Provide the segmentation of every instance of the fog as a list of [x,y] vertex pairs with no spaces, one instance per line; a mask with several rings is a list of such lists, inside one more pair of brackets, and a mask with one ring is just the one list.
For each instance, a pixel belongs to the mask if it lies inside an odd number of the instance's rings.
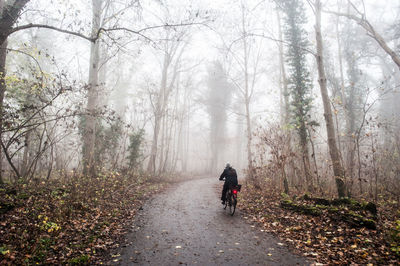
[[[373,150],[381,155],[390,150],[394,160],[387,165],[380,165],[382,172],[396,164],[395,155],[399,146],[399,67],[394,59],[399,56],[399,5],[397,1],[322,1],[321,26],[323,53],[318,55],[316,37],[316,6],[314,1],[297,1],[301,4],[299,21],[291,26],[291,1],[116,1],[112,0],[74,1],[3,1],[2,5],[2,56],[6,58],[2,105],[2,179],[47,177],[73,171],[92,175],[105,170],[149,173],[153,175],[217,175],[229,161],[240,173],[241,178],[248,177],[262,181],[283,171],[294,177],[288,182],[295,186],[305,182],[300,176],[305,175],[316,184],[333,189],[334,172],[328,139],[324,104],[320,88],[317,57],[323,55],[329,101],[332,112],[335,144],[339,152],[341,165],[346,169],[346,183],[369,182],[373,169],[362,171],[371,162],[367,155]],[[294,53],[299,53],[305,83],[303,98],[296,98],[296,85]],[[19,9],[16,20],[5,15],[12,7]],[[389,171],[381,177],[392,178],[398,185],[398,174]],[[295,110],[305,103],[301,118]],[[301,37],[292,38],[295,27]],[[280,161],[279,156],[289,156],[285,162]],[[379,37],[367,30],[370,25]],[[385,44],[394,54],[382,48]],[[287,144],[284,136],[291,139]]]

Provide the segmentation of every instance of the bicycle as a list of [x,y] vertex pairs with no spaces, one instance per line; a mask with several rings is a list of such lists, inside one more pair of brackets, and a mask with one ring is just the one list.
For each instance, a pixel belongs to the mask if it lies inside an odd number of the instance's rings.
[[235,212],[237,203],[237,194],[241,189],[241,185],[236,185],[238,186],[231,186],[226,193],[224,211],[229,205],[229,212],[231,216],[233,216]]

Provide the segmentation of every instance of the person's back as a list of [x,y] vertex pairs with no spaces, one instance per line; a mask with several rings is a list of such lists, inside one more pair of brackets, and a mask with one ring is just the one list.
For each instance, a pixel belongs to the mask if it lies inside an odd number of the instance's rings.
[[219,180],[223,180],[225,177],[225,182],[223,187],[221,199],[223,204],[224,204],[225,200],[225,195],[229,187],[238,185],[237,174],[235,169],[228,163],[227,163],[225,168],[223,172],[220,176]]
[[231,185],[237,185],[238,183],[237,178],[237,174],[235,169],[230,166],[230,167],[225,168],[224,171],[221,176],[224,176],[221,178],[220,176],[220,180],[222,180],[224,178],[225,178],[225,182],[230,184]]

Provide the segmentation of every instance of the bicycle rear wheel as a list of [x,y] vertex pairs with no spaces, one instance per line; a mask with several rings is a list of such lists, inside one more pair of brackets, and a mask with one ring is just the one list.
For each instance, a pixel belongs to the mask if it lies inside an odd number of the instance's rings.
[[230,194],[229,201],[229,207],[230,215],[233,216],[235,212],[237,201],[236,197],[233,196],[235,195]]

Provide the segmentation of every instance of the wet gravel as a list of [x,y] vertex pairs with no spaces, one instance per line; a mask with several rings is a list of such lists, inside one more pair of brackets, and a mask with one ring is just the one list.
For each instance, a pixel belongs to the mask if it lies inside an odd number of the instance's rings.
[[247,223],[240,213],[240,209],[232,216],[225,210],[219,200],[219,192],[214,188],[218,185],[222,186],[222,182],[218,182],[217,178],[207,178],[205,179],[193,180],[178,184],[164,192],[157,195],[143,205],[143,210],[139,211],[132,226],[132,231],[127,235],[125,244],[119,249],[110,264],[123,265],[307,265],[311,264],[305,258],[295,255],[274,237]]

